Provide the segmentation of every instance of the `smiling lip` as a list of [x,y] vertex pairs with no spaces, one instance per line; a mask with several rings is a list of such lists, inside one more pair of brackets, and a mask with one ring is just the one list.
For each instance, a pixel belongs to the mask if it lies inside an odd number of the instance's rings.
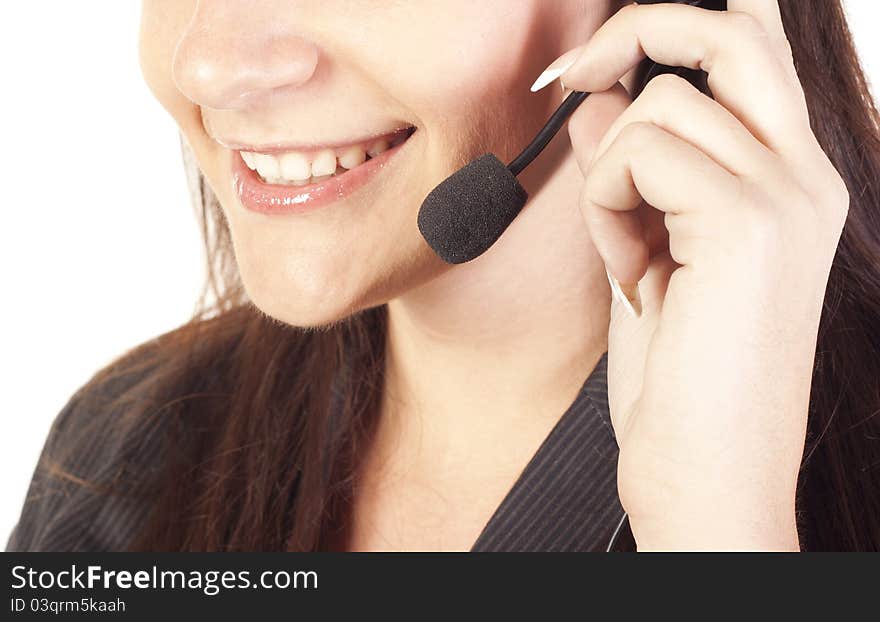
[[257,172],[248,168],[238,151],[232,151],[232,177],[233,187],[243,207],[251,211],[274,215],[298,214],[308,212],[346,198],[373,179],[388,163],[401,148],[409,142],[409,138],[403,142],[392,147],[373,158],[356,167],[317,183],[298,186],[266,183],[258,176]]
[[307,154],[314,153],[326,149],[340,149],[354,145],[369,143],[384,138],[389,140],[402,133],[412,133],[414,126],[410,125],[405,125],[394,130],[366,135],[352,140],[338,141],[317,145],[309,143],[301,145],[274,143],[264,145],[246,144],[211,136],[222,146],[233,151],[246,151],[277,155],[292,151]]

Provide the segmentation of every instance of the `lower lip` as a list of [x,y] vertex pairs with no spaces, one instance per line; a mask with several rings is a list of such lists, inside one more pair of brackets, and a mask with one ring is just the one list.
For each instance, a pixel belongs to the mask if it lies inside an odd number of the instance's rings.
[[305,213],[347,198],[373,179],[408,141],[407,140],[387,150],[353,169],[348,170],[320,182],[301,186],[269,184],[261,180],[256,172],[248,168],[237,151],[233,153],[232,174],[233,186],[243,206],[248,210],[265,214],[280,215]]

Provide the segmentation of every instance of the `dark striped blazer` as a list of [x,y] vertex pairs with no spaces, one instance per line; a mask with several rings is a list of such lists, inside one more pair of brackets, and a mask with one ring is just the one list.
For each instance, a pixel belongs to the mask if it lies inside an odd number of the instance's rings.
[[[617,496],[616,473],[618,449],[611,424],[607,396],[607,352],[586,379],[578,395],[528,463],[475,542],[471,551],[583,551],[634,550],[634,543]],[[20,518],[8,541],[7,551],[125,551],[149,511],[148,501],[135,495],[108,495],[75,481],[55,476],[39,466],[33,476]],[[69,443],[76,443],[75,464],[65,464],[67,470],[91,481],[125,478],[126,489],[135,490],[156,470],[162,454],[160,431],[142,432],[139,438],[117,438],[109,434],[86,439],[76,436],[83,422],[122,416],[103,405],[137,379],[124,377],[89,393],[78,390],[56,417],[44,448],[41,463]]]

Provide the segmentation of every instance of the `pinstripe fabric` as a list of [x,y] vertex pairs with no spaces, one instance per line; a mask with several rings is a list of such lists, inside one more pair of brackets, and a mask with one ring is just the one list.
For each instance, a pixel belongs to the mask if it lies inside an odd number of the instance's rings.
[[35,470],[19,520],[7,543],[7,551],[124,551],[134,535],[148,505],[146,491],[150,480],[158,471],[163,456],[162,429],[153,426],[137,436],[118,434],[110,421],[122,416],[106,406],[110,400],[132,386],[141,376],[124,374],[89,392],[77,391],[57,415],[44,446],[41,460],[59,455],[61,447],[74,446],[77,450],[74,461],[57,465],[60,469],[89,482],[107,485],[124,481],[124,493],[110,494],[94,485],[84,485],[73,478],[53,476],[40,467]]
[[472,551],[604,551],[623,514],[618,498],[616,484],[617,446],[611,425],[607,396],[607,351],[601,358],[583,385],[576,399],[563,415],[525,468],[472,547]]
[[[472,551],[581,551],[604,550],[623,513],[617,497],[616,482],[617,447],[611,426],[607,398],[607,356],[605,352],[585,382],[578,395],[529,462],[476,541]],[[98,435],[86,438],[76,433],[87,419],[91,425],[96,417],[107,422],[122,415],[104,406],[108,400],[138,380],[122,377],[91,393],[76,392],[55,419],[43,451],[44,458],[54,456],[59,447],[72,445],[77,448],[76,463],[61,465],[66,470],[97,482],[125,482],[126,495],[110,495],[67,479],[53,477],[38,469],[34,474],[21,516],[7,543],[8,551],[125,551],[149,509],[149,499],[139,493],[162,462],[162,429],[154,428],[133,438],[111,433],[115,426],[98,425]]]

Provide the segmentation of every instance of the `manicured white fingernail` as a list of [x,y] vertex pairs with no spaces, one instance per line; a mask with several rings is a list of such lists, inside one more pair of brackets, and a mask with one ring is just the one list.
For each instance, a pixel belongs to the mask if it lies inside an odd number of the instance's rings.
[[561,56],[548,66],[536,80],[531,87],[531,92],[537,92],[558,78],[570,68],[580,56],[583,48],[574,48]]
[[632,317],[637,318],[641,317],[642,307],[641,300],[638,288],[638,284],[629,284],[622,286],[615,277],[612,276],[606,266],[606,272],[611,288],[613,296],[618,300]]
[[537,92],[558,78],[573,65],[574,60],[571,61],[560,67],[546,69],[537,79],[531,87],[531,92]]

